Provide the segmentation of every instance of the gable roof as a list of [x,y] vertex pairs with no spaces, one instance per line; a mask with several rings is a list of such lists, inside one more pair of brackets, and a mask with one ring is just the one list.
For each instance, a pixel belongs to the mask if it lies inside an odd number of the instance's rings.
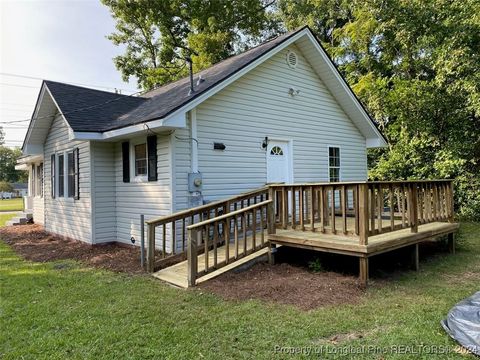
[[331,85],[334,82],[336,93],[346,94],[342,106],[350,107],[347,113],[357,125],[362,133],[367,134],[374,140],[370,146],[383,146],[387,142],[356,96],[341,75],[317,39],[307,26],[275,38],[238,55],[226,59],[194,75],[196,79],[203,78],[201,82],[195,81],[194,92],[190,93],[190,81],[189,77],[170,83],[138,96],[128,96],[50,81],[44,81],[44,85],[49,91],[63,116],[75,133],[105,133],[156,120],[165,119],[184,109],[188,111],[191,107],[207,98],[252,67],[272,55],[291,42],[301,39],[310,43],[308,51],[319,51]]
[[73,131],[86,132],[103,132],[117,129],[131,125],[162,118],[194,99],[212,87],[221,82],[276,46],[297,32],[293,31],[266,42],[243,53],[226,59],[194,75],[196,78],[200,77],[204,80],[194,86],[194,92],[190,95],[190,79],[187,77],[160,87],[145,93],[138,97],[118,94],[46,80],[44,82]]
[[75,131],[86,131],[101,132],[107,130],[116,125],[117,119],[121,116],[128,113],[148,100],[140,97],[129,96],[77,86],[46,80],[43,82],[48,89],[58,107],[70,126]]

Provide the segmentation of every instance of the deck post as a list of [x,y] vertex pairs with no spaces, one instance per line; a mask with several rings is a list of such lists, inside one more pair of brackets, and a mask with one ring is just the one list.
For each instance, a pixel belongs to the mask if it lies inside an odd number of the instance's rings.
[[[275,192],[273,187],[269,187],[269,200],[272,200],[267,206],[267,231],[268,235],[276,233],[275,218],[275,213],[274,196]],[[276,245],[271,243],[267,236],[268,248],[268,261],[270,265],[274,265],[275,259]]]
[[197,273],[198,269],[197,260],[198,262],[197,253],[197,229],[188,229],[187,246],[187,258],[188,266],[187,270],[188,276],[188,287],[192,287],[196,285]]
[[141,242],[140,246],[141,262],[141,266],[143,270],[145,267],[145,231],[144,227],[145,223],[144,215],[142,213],[140,216],[140,224]]
[[275,265],[275,255],[277,251],[276,244],[271,244],[273,243],[269,242],[268,247],[268,261],[269,265]]
[[368,257],[359,257],[359,279],[362,286],[366,287],[368,283],[369,273],[369,261]]
[[360,245],[367,245],[368,243],[369,224],[368,203],[368,184],[359,184],[358,187],[358,198],[359,203],[358,205],[359,209],[358,214],[359,218],[358,221],[359,227]]
[[411,197],[411,203],[410,201],[411,206],[410,210],[411,222],[411,232],[413,233],[417,233],[418,231],[418,199],[417,184],[412,182],[411,187],[411,192],[410,190],[409,194]]
[[267,206],[267,233],[270,234],[275,234],[276,232],[275,219],[275,211],[274,196],[275,192],[273,187],[269,187],[269,200],[272,200],[271,201]]
[[455,234],[453,233],[449,233],[448,236],[448,249],[451,254],[455,254]]
[[454,196],[453,181],[451,180],[448,185],[448,197],[447,201],[448,207],[447,205],[448,211],[448,221],[451,223],[455,222],[454,221]]
[[418,243],[413,245],[412,252],[411,257],[412,255],[411,261],[412,259],[412,269],[416,270],[414,271],[419,271],[419,245]]
[[147,272],[154,273],[155,254],[154,255],[155,249],[155,226],[151,224],[148,224],[148,228],[147,243],[148,241],[147,250]]

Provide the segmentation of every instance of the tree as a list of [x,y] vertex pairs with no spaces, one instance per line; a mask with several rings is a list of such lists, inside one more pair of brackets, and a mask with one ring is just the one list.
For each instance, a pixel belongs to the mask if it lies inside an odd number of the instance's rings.
[[0,146],[4,144],[5,133],[4,132],[3,127],[0,126]]
[[374,150],[369,153],[370,167],[370,178],[379,180],[429,178],[456,178],[456,197],[459,215],[480,218],[480,71],[480,3],[476,0],[455,1],[439,0],[367,0],[363,1],[317,0],[306,1],[280,0],[278,15],[290,29],[306,22],[316,32],[356,93],[367,107],[389,140],[389,148],[382,150]]
[[195,71],[205,68],[285,28],[290,30],[306,24],[311,27],[389,141],[388,148],[369,151],[370,178],[381,180],[455,177],[457,211],[463,216],[480,218],[480,52],[480,2],[476,0],[453,1],[447,0],[304,0],[279,0],[274,3],[267,0],[195,1],[101,0],[109,7],[116,22],[117,31],[109,37],[116,45],[126,45],[125,53],[114,60],[124,79],[135,76],[141,87],[147,89],[187,75],[184,58],[192,56]]
[[116,31],[107,37],[116,45],[125,45],[125,53],[114,58],[114,62],[125,82],[132,76],[136,78],[140,87],[144,89],[151,89],[157,85],[181,78],[189,73],[184,59],[189,56],[193,61],[194,71],[199,71],[247,47],[268,34],[263,30],[276,28],[268,8],[276,1],[268,0],[228,0],[210,1],[196,0],[192,1],[180,0],[163,1],[145,0],[132,1],[126,0],[101,0],[109,9],[116,22]]
[[9,183],[5,181],[0,181],[0,192],[13,192],[13,186]]
[[15,170],[15,166],[18,159],[22,154],[21,150],[17,148],[13,149],[9,148],[5,146],[0,146],[0,181],[15,182],[20,181],[24,182],[27,178],[26,172],[20,171]]

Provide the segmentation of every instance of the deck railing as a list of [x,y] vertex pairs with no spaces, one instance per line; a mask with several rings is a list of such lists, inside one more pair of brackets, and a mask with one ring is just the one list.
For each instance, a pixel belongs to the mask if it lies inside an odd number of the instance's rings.
[[[267,246],[266,236],[265,231],[268,223],[272,223],[273,218],[269,221],[269,217],[273,212],[273,200],[267,200],[208,220],[207,220],[188,226],[188,286],[194,286],[198,278],[227,265],[232,261],[238,260]],[[199,250],[202,246],[203,250],[200,259],[204,261],[202,265],[199,269]]]
[[[172,260],[179,261],[188,258],[189,264],[189,281],[194,283],[197,278],[268,245],[265,236],[265,230],[270,234],[276,233],[276,229],[320,232],[334,236],[345,236],[357,238],[360,245],[368,245],[368,238],[380,234],[407,228],[416,233],[419,225],[440,221],[453,221],[453,184],[451,180],[425,180],[423,181],[389,181],[292,184],[275,184],[233,197],[166,216],[146,221],[148,229],[147,260],[147,271],[153,272],[159,262]],[[203,269],[198,269],[198,260],[202,255],[204,260]],[[222,257],[219,261],[219,247],[222,247]],[[158,238],[156,229],[160,229]],[[156,248],[160,249],[156,256]]]
[[[257,203],[265,201],[268,197],[268,187],[264,187],[251,191],[232,197],[175,213],[170,215],[152,219],[146,220],[147,230],[147,253],[146,270],[150,272],[154,272],[156,264],[161,266],[162,262],[169,263],[186,259],[187,241],[187,227],[228,213],[234,211],[245,208]],[[252,219],[248,214],[246,221],[251,225]],[[204,248],[203,243],[198,243],[199,247]]]
[[438,221],[453,221],[453,189],[451,180],[432,180],[430,181],[400,181],[352,182],[272,185],[275,213],[275,227],[282,229],[292,229],[304,231],[317,231],[327,234],[358,237],[361,245],[368,245],[368,237],[409,227],[413,233],[417,231],[419,225]]

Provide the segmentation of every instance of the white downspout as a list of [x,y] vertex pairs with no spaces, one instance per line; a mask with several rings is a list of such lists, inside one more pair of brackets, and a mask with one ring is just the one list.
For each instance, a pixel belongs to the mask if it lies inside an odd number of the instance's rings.
[[198,147],[197,142],[192,139],[197,139],[197,125],[196,108],[193,108],[190,112],[191,128],[191,132],[190,137],[192,138],[191,141],[191,172],[194,173],[198,173]]

